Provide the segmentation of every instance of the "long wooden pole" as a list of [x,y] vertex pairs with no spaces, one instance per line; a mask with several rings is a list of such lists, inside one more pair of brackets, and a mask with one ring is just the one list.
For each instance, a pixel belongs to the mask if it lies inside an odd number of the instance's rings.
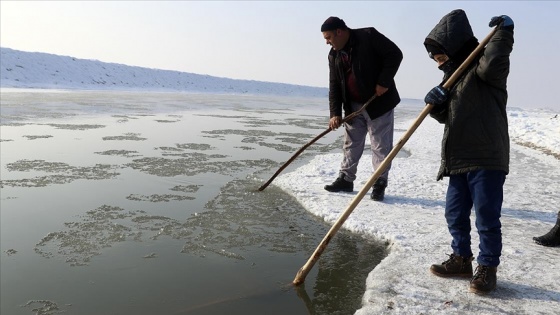
[[[284,163],[268,181],[258,188],[258,191],[262,191],[291,163],[308,147],[324,136],[332,130],[331,128],[328,128],[306,144],[295,153],[293,155],[288,161]],[[371,103],[376,97],[374,94],[358,111],[352,113],[344,118],[341,123],[342,124],[352,119],[356,116],[362,113]]]
[[[294,285],[298,285],[304,282],[305,278],[333,237],[375,182],[390,164],[394,158],[429,113],[433,107],[433,104],[427,104],[423,109],[420,114],[410,127],[400,139],[370,178],[354,198],[339,218],[327,233],[312,255],[306,263],[297,273],[293,283]],[[453,86],[456,81],[470,64],[480,53],[498,29],[494,28],[469,56],[458,68],[442,87],[449,89]]]

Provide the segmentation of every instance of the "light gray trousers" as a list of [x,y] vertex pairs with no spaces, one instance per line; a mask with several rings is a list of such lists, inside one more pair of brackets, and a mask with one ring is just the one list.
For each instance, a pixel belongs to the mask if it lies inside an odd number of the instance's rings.
[[[357,169],[359,161],[364,151],[366,135],[369,134],[371,145],[373,170],[375,171],[392,149],[393,145],[394,119],[394,111],[393,109],[372,121],[366,111],[363,112],[344,124],[345,130],[345,139],[343,147],[343,153],[344,155],[340,170],[340,175],[344,174],[344,179],[353,182],[356,178]],[[364,105],[353,101],[352,104],[352,110],[357,111]],[[380,177],[387,180],[391,165],[390,164]]]

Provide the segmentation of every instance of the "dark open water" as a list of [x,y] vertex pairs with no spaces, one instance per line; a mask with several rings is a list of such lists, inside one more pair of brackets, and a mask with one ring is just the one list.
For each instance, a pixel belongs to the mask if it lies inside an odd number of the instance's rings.
[[[262,192],[256,190],[295,152],[327,127],[326,99],[160,93],[108,92],[3,92],[1,96],[1,166],[0,230],[1,314],[352,314],[360,305],[367,275],[386,254],[385,246],[363,236],[339,231],[301,287],[292,287],[291,282],[330,227],[310,214],[290,196],[272,185]],[[285,172],[290,171],[309,156],[340,149],[341,131],[332,132],[309,148]]]

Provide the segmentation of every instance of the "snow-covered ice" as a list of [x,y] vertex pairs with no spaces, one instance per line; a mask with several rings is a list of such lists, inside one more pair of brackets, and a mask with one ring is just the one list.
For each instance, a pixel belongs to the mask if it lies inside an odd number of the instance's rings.
[[[448,179],[435,181],[440,159],[440,146],[444,127],[428,116],[403,147],[409,154],[393,159],[385,202],[374,202],[366,195],[342,226],[356,232],[369,234],[389,242],[390,254],[368,276],[362,307],[356,314],[541,314],[557,314],[560,309],[560,248],[543,247],[534,243],[531,237],[543,235],[554,225],[560,205],[560,118],[556,112],[538,110],[509,109],[508,113],[510,125],[511,149],[510,173],[507,177],[502,214],[503,251],[499,268],[497,289],[489,295],[479,296],[468,292],[468,279],[446,279],[433,276],[429,271],[430,264],[443,262],[451,252],[449,235],[443,213]],[[337,177],[342,154],[338,153],[316,156],[308,163],[289,173],[281,174],[273,183],[295,196],[306,209],[331,224],[337,221],[372,174],[370,151],[366,149],[360,163],[354,193],[329,193],[322,188]],[[395,140],[399,139],[412,124],[412,120],[395,126]],[[473,253],[478,254],[478,236],[473,221],[472,240]]]

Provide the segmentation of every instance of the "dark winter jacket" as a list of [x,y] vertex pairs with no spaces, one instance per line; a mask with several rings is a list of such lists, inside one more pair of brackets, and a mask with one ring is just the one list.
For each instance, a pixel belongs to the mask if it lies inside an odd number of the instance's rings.
[[[512,31],[499,29],[487,45],[485,49],[472,63],[450,91],[447,106],[443,106],[443,110],[436,112],[432,111],[431,116],[441,123],[445,124],[442,146],[441,165],[438,175],[438,180],[445,176],[460,174],[477,170],[500,170],[509,173],[509,153],[510,149],[507,116],[506,112],[507,94],[506,86],[510,65],[509,57],[513,47],[514,40]],[[426,41],[432,40],[438,43],[452,60],[459,52],[467,42],[472,41],[473,36],[471,27],[464,11],[456,10],[443,17],[427,37]]]
[[[373,101],[366,109],[371,119],[376,118],[391,110],[401,101],[394,81],[394,77],[399,67],[403,57],[401,50],[390,40],[371,26],[370,28],[350,29],[350,36],[344,50],[351,53],[352,67],[358,87],[360,98],[359,102],[364,103],[375,94],[377,84],[387,88],[387,92]],[[341,58],[338,51],[331,49],[328,56],[330,73],[329,80],[329,95],[330,117],[341,116],[343,108],[346,115],[351,114],[350,98],[346,86],[346,79]]]

